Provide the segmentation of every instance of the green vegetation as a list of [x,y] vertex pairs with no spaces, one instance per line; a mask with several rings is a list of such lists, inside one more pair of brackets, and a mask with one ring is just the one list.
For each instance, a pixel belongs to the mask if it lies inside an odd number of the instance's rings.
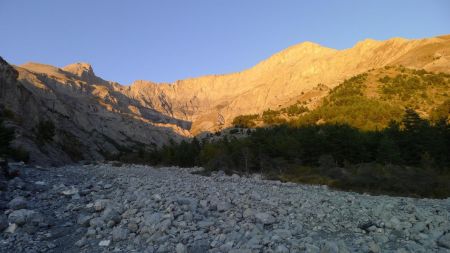
[[432,121],[436,122],[441,119],[447,119],[447,121],[450,121],[450,99],[447,99],[447,100],[433,110],[430,117]]
[[342,189],[419,196],[444,197],[450,196],[450,139],[450,126],[444,119],[434,124],[422,118],[413,110],[408,108],[400,122],[391,122],[388,127],[381,130],[365,131],[343,124],[304,125],[299,127],[281,125],[270,128],[257,128],[246,138],[238,138],[226,136],[215,141],[204,140],[200,143],[196,138],[191,142],[172,143],[157,150],[141,153],[142,162],[153,164],[174,165],[189,167],[194,166],[202,166],[210,170],[223,170],[230,173],[235,172],[248,173],[257,172],[265,174],[270,178],[314,184],[319,183]]
[[[140,162],[155,164],[187,166],[202,166],[209,170],[223,170],[228,173],[263,173],[268,178],[313,184],[324,184],[341,189],[377,193],[429,197],[450,197],[450,100],[447,95],[450,85],[450,76],[445,74],[437,74],[424,71],[407,69],[400,66],[375,70],[350,78],[332,90],[318,107],[310,111],[300,103],[278,110],[268,110],[259,115],[243,115],[235,118],[233,124],[238,128],[255,128],[247,131],[248,137],[238,138],[233,136],[216,134],[216,138],[199,141],[195,139],[191,142],[172,143],[160,149],[140,153]],[[231,132],[245,132],[243,129]]]
[[288,117],[297,117],[309,111],[310,110],[299,102],[297,103],[282,109],[278,110],[273,110],[269,109],[263,112],[262,115],[255,114],[249,115],[242,115],[235,117],[232,123],[234,127],[243,128],[254,128],[261,124],[268,125],[275,125],[284,124],[288,123]]
[[297,126],[320,123],[339,124],[347,124],[358,129],[369,130],[381,129],[387,126],[389,122],[393,120],[397,121],[401,120],[402,110],[399,106],[383,101],[369,98],[364,95],[364,90],[366,86],[365,82],[368,74],[361,74],[344,81],[342,84],[332,90],[329,95],[324,99],[323,104],[314,110],[302,117],[292,123]]
[[[435,121],[449,114],[450,104],[448,94],[450,87],[450,75],[441,73],[433,73],[422,70],[409,69],[399,66],[389,66],[387,68],[365,73],[352,77],[333,89],[318,107],[310,111],[301,102],[279,110],[267,110],[261,115],[247,115],[235,117],[236,123],[243,121],[243,124],[233,124],[238,127],[253,128],[260,125],[272,126],[286,123],[292,126],[300,126],[314,124],[347,124],[358,129],[369,130],[383,129],[388,126],[390,121],[400,121],[405,108],[410,107],[424,112],[429,115],[431,120]],[[375,80],[375,89],[372,96],[368,96],[368,79],[372,79],[378,75],[383,76]]]
[[59,134],[60,138],[61,138],[60,145],[63,151],[67,154],[68,154],[70,158],[74,161],[79,161],[83,159],[83,148],[82,143],[78,140],[76,136],[75,136],[69,132],[62,130],[61,129]]
[[37,140],[41,143],[44,143],[52,141],[55,134],[55,127],[54,123],[50,120],[43,120],[38,123],[35,129],[36,131],[36,136]]
[[243,115],[235,117],[232,123],[234,126],[244,128],[252,128],[256,126],[255,120],[259,119],[257,114],[252,114],[254,115]]
[[10,149],[11,149],[10,145],[11,141],[14,139],[14,130],[9,128],[6,128],[3,124],[3,120],[4,119],[0,118],[0,156],[8,156],[10,153]]
[[[402,68],[402,73],[397,75],[394,77],[385,76],[378,80],[383,84],[381,87],[381,91],[385,98],[390,98],[395,97],[400,98],[405,101],[413,98],[420,92],[426,91],[427,88],[432,87],[442,87],[447,88],[450,83],[450,75],[442,73],[437,74],[435,73],[428,72],[424,70],[414,70]],[[426,92],[420,94],[425,98],[427,98]]]
[[14,160],[27,162],[29,160],[29,156],[28,152],[21,147],[11,147],[11,143],[15,138],[14,129],[5,127],[3,121],[7,119],[10,120],[14,118],[13,112],[4,108],[0,108],[0,157],[5,157],[14,159]]
[[281,109],[281,112],[289,114],[287,115],[289,116],[293,116],[300,115],[304,113],[309,112],[309,109],[306,107],[298,103],[295,104],[290,106],[286,108]]

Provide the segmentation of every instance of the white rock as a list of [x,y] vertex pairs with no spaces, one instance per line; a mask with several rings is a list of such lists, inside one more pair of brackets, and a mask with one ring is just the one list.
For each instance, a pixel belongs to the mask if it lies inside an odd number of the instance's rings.
[[15,232],[18,227],[18,225],[14,223],[13,223],[9,225],[4,232],[7,233],[15,233]]
[[101,241],[100,241],[98,245],[102,247],[107,247],[111,244],[111,240],[103,240]]
[[78,193],[80,191],[77,188],[73,187],[70,188],[62,191],[61,194],[66,196],[70,196]]

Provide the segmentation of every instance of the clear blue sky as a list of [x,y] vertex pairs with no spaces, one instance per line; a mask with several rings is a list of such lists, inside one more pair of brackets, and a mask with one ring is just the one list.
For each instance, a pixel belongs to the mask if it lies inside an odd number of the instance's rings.
[[106,79],[128,84],[137,79],[141,79],[162,82],[209,74],[219,74],[243,70],[287,47],[306,40],[339,49],[348,48],[358,41],[366,38],[385,39],[392,37],[418,38],[450,33],[450,0],[386,0],[368,1],[360,0],[344,1],[258,0],[150,0],[146,1],[90,0],[63,1],[53,0],[0,0],[0,55],[13,64],[22,64],[29,61],[34,61],[59,66],[79,61],[92,63],[95,73]]

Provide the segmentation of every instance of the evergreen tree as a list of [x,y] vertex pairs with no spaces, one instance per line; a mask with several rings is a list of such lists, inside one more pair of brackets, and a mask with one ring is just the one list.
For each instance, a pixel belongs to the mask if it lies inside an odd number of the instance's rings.
[[10,151],[10,143],[14,138],[14,130],[9,128],[4,127],[2,118],[1,120],[0,118],[0,156],[9,155]]

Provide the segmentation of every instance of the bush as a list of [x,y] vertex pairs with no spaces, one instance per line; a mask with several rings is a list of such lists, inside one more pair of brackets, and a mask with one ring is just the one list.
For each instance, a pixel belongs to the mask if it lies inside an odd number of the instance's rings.
[[60,139],[61,137],[60,145],[63,151],[74,161],[78,161],[83,160],[84,156],[83,155],[83,148],[82,144],[74,135],[69,132],[62,130],[60,132]]
[[254,115],[241,115],[234,118],[232,123],[235,127],[242,128],[251,128],[256,126],[255,120],[259,119],[257,114],[252,114]]
[[28,162],[30,157],[29,156],[29,152],[27,151],[22,147],[17,147],[15,148],[11,148],[10,151],[10,157],[15,160],[18,161]]
[[54,123],[50,120],[43,120],[45,121],[40,121],[37,125],[35,129],[36,129],[36,135],[37,139],[39,142],[44,143],[52,141],[55,134],[55,127]]

